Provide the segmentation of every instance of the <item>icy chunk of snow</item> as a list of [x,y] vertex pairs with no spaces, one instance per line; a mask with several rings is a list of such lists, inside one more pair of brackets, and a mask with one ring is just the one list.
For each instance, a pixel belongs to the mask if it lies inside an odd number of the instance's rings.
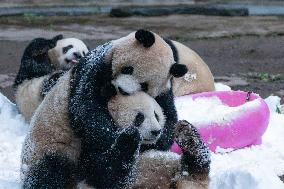
[[16,106],[12,103],[4,96],[0,92],[0,188],[19,188],[20,179],[19,175],[20,165],[20,157],[22,144],[24,140],[28,126],[25,122],[24,118],[18,113]]
[[276,112],[277,107],[280,107],[280,104],[281,98],[277,96],[270,96],[266,98],[265,101],[269,108],[270,112]]

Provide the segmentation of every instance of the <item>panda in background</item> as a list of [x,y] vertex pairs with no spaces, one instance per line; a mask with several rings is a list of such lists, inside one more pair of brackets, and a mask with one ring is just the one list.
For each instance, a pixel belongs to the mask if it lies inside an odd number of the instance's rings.
[[[185,65],[175,63],[172,50],[166,42],[158,35],[152,32],[144,30],[139,30],[124,37],[107,43],[94,49],[75,66],[60,78],[58,83],[52,88],[36,111],[31,122],[31,129],[35,129],[39,136],[47,138],[37,154],[36,158],[32,155],[23,156],[23,162],[32,162],[29,171],[25,174],[24,181],[25,188],[65,188],[71,183],[76,182],[74,175],[79,174],[81,180],[85,180],[86,184],[99,188],[122,188],[133,182],[134,167],[139,153],[149,149],[168,151],[173,142],[173,133],[174,127],[177,122],[177,118],[171,86],[171,77],[181,77],[188,71]],[[107,106],[109,100],[116,95],[117,91],[126,95],[136,91],[143,90],[155,99],[162,109],[165,115],[165,123],[156,142],[149,144],[141,143],[142,139],[137,127],[131,126],[120,132],[116,123],[112,119]],[[37,146],[32,137],[25,147],[30,155],[30,151],[34,151]],[[134,83],[130,87],[122,82],[118,82],[121,74]],[[66,144],[72,146],[66,149]]]
[[51,61],[55,66],[56,67],[61,70],[68,70],[73,66],[78,63],[80,58],[84,57],[89,51],[88,47],[80,40],[76,38],[67,38],[57,41],[57,42],[56,46],[48,51],[48,55]]
[[60,76],[64,73],[63,71],[70,69],[73,65],[77,63],[79,59],[83,56],[88,52],[88,48],[81,40],[74,38],[69,38],[63,39],[63,35],[58,35],[51,39],[37,38],[31,41],[25,50],[22,57],[21,62],[20,68],[16,77],[14,85],[15,91],[15,100],[18,107],[20,111],[28,122],[36,109],[50,89],[56,82]]

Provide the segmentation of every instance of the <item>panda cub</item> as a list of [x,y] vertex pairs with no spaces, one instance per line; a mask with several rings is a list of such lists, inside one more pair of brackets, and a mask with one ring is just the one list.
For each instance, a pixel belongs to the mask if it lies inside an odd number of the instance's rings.
[[132,126],[137,127],[141,134],[143,139],[142,144],[151,144],[156,142],[160,135],[165,123],[165,118],[162,110],[158,103],[151,97],[147,94],[143,92],[138,92],[129,96],[119,94],[113,97],[108,103],[108,109],[112,117],[116,123],[120,128],[126,128]]
[[[172,152],[153,150],[146,151],[140,154],[136,166],[136,178],[133,184],[128,187],[133,189],[144,188],[153,189],[157,188],[169,189],[173,187],[173,186],[178,189],[184,188],[207,188],[209,181],[209,163],[210,165],[209,151],[205,144],[202,141],[196,129],[192,125],[185,121],[180,121],[176,124],[175,137],[185,153],[181,156]],[[142,144],[148,144],[155,143],[160,136],[160,133],[164,126],[165,122],[165,117],[161,108],[155,100],[147,94],[143,92],[138,92],[129,96],[119,94],[112,98],[108,103],[108,108],[112,117],[120,129],[124,129],[133,126],[137,127],[142,137]],[[81,189],[88,188],[92,188],[81,182],[78,187]]]
[[[180,121],[176,124],[175,133],[176,140],[183,150],[183,154],[180,156],[172,152],[166,151],[150,150],[141,153],[138,159],[137,166],[137,177],[131,188],[164,188],[164,189],[173,187],[178,188],[207,188],[209,181],[209,170],[210,162],[209,151],[206,145],[202,141],[195,127],[185,121]],[[138,92],[129,96],[127,96],[118,94],[108,102],[108,108],[114,120],[121,129],[133,126],[137,127],[142,136],[142,144],[148,144],[155,143],[159,137],[165,123],[165,117],[161,108],[155,100],[147,94],[143,92]]]
[[88,52],[88,48],[81,40],[74,38],[65,38],[64,40],[62,35],[58,35],[51,39],[37,38],[31,41],[31,42],[26,48],[24,52],[23,56],[21,60],[21,64],[14,84],[15,90],[15,99],[16,103],[24,117],[29,121],[33,114],[35,110],[41,102],[43,98],[48,92],[58,79],[64,72],[62,71],[70,69],[70,68],[79,61],[78,60]]

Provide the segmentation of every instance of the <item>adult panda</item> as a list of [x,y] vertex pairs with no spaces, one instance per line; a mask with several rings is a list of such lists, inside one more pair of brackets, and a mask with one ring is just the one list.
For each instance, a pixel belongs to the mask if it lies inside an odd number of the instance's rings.
[[214,91],[215,89],[214,82],[214,78],[208,66],[197,53],[188,47],[178,42],[173,40],[165,39],[165,41],[169,44],[172,49],[174,53],[174,57],[176,62],[186,65],[189,71],[182,77],[177,78],[173,78],[173,92],[175,96],[180,96],[190,94],[203,92]]
[[62,35],[58,35],[51,39],[39,38],[32,40],[25,50],[22,57],[21,62],[20,68],[16,77],[14,85],[15,89],[15,99],[16,103],[24,117],[29,121],[33,114],[36,109],[41,102],[43,98],[54,84],[55,84],[58,78],[62,75],[64,71],[69,69],[78,62],[78,60],[88,52],[88,48],[81,40],[74,38],[65,38],[64,40]]
[[[89,185],[99,188],[117,188],[124,187],[131,182],[138,151],[142,152],[148,149],[168,150],[173,142],[173,131],[177,118],[171,87],[171,80],[173,76],[178,77],[183,76],[187,71],[186,66],[175,63],[172,50],[164,40],[156,34],[146,30],[138,30],[125,37],[98,47],[81,60],[78,64],[65,74],[47,95],[37,110],[31,122],[31,129],[42,127],[48,132],[38,131],[40,136],[50,137],[45,144],[40,157],[34,162],[26,173],[24,178],[24,187],[64,188],[74,181],[74,171]],[[152,144],[141,144],[141,137],[137,128],[131,126],[120,133],[108,110],[107,103],[112,96],[116,94],[116,89],[124,95],[128,95],[131,87],[135,90],[143,90],[154,97],[163,110],[166,117],[165,125],[158,140]],[[23,148],[33,152],[37,145],[31,140]],[[65,148],[64,144],[71,144],[71,152]],[[22,156],[27,157],[25,161],[32,161],[34,156]],[[124,81],[133,83],[133,85],[125,85]],[[69,139],[68,142],[61,142],[61,140]],[[60,125],[67,125],[62,130]],[[58,138],[60,142],[52,143]],[[73,153],[73,148],[77,153]]]

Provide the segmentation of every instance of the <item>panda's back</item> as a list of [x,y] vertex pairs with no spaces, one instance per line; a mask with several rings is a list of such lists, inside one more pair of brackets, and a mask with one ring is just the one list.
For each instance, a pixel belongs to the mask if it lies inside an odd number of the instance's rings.
[[15,100],[18,107],[20,111],[28,122],[30,120],[34,113],[36,109],[42,101],[43,98],[40,93],[41,91],[42,84],[44,80],[48,75],[37,78],[34,78],[30,80],[25,80],[22,84],[18,85],[16,91],[15,96]]
[[22,171],[23,177],[29,166],[34,164],[38,161],[45,155],[52,154],[56,154],[63,155],[69,158],[74,161],[78,159],[80,151],[80,140],[76,138],[69,124],[68,109],[68,102],[70,86],[70,82],[71,70],[64,75],[60,79],[44,99],[32,117],[29,132],[25,140],[22,152]]

